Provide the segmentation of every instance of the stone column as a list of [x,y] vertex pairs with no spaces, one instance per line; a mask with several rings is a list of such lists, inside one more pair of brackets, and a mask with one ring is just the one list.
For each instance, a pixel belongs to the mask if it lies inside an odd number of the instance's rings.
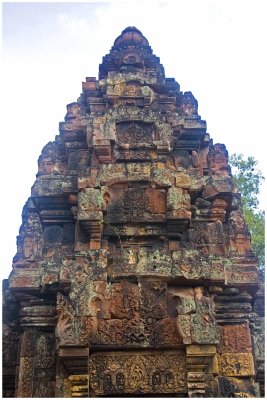
[[20,361],[18,376],[18,384],[16,397],[54,397],[54,387],[55,365],[54,342],[54,335],[51,333],[39,330],[36,328],[26,328],[23,332],[21,336]]
[[216,345],[188,345],[186,351],[187,369],[188,391],[188,397],[217,397],[217,388],[214,382],[214,375],[218,374],[218,367],[216,361]]

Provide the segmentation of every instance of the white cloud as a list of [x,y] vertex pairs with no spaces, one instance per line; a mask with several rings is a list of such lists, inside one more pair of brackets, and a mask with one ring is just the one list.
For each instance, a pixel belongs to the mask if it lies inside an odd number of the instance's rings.
[[67,13],[61,13],[57,16],[57,20],[59,25],[59,29],[62,29],[64,34],[67,34],[74,37],[75,38],[79,38],[80,41],[84,36],[90,35],[90,32],[92,28],[92,23],[91,25],[89,19],[79,17],[66,14]]

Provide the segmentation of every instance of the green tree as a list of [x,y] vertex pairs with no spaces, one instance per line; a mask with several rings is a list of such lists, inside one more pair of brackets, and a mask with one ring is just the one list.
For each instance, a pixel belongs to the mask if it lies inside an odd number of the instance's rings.
[[229,162],[232,168],[233,178],[238,191],[241,193],[243,213],[247,224],[252,236],[252,248],[258,258],[258,267],[263,274],[265,262],[265,211],[258,209],[259,203],[258,196],[260,192],[260,187],[264,180],[264,178],[261,171],[257,168],[258,162],[255,158],[250,156],[245,159],[243,154],[236,154],[236,153],[230,156]]

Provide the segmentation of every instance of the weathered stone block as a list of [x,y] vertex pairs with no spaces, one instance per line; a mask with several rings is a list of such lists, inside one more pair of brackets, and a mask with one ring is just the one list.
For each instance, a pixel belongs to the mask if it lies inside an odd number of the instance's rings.
[[220,343],[217,350],[221,353],[242,353],[242,352],[246,353],[251,352],[251,338],[249,326],[245,324],[224,325],[219,327],[220,335]]
[[77,183],[75,178],[70,176],[69,177],[65,176],[51,176],[53,175],[47,176],[41,176],[37,179],[32,188],[32,195],[33,197],[57,195],[62,195],[62,193],[66,193],[77,192]]
[[167,251],[156,249],[158,250],[150,250],[150,251],[145,248],[141,248],[138,253],[138,263],[136,269],[136,275],[146,277],[144,276],[158,277],[171,276],[171,267],[172,269],[171,258],[169,252]]
[[219,342],[217,328],[215,318],[206,314],[196,313],[198,314],[192,314],[191,316],[192,338],[192,343],[207,344],[216,344]]
[[173,187],[169,189],[168,188],[167,197],[167,218],[176,219],[191,219],[190,202],[190,197],[185,190],[182,189],[177,187]]
[[87,219],[82,217],[83,213],[85,213],[95,211],[101,211],[102,205],[102,200],[101,191],[98,189],[89,188],[85,188],[80,191],[78,195],[78,215],[79,219]]
[[235,397],[243,397],[256,398],[260,397],[259,385],[253,380],[244,378],[218,377],[219,389],[219,393],[220,397],[224,398]]
[[220,198],[223,194],[227,193],[231,194],[234,190],[234,186],[233,181],[230,177],[226,176],[227,177],[223,177],[219,175],[218,176],[214,175],[213,177],[208,180],[205,188],[201,196],[205,199],[214,198],[214,196],[219,196]]
[[181,337],[182,337],[183,343],[187,345],[192,343],[191,324],[191,320],[190,315],[178,315],[177,318],[177,325],[178,331]]
[[228,376],[239,377],[244,376],[254,376],[255,374],[253,357],[251,353],[225,353],[218,357],[219,361],[219,370],[221,375]]
[[99,318],[96,332],[92,337],[90,342],[92,346],[108,346],[120,348],[131,347],[139,347],[143,348],[150,347],[154,347],[154,330],[153,326],[149,321],[137,319],[109,319],[105,320]]
[[182,172],[178,172],[176,176],[176,187],[183,189],[190,189],[192,182],[190,175],[187,174]]
[[40,272],[31,270],[24,269],[23,271],[16,272],[16,274],[14,270],[10,275],[9,282],[10,282],[9,287],[13,290],[19,288],[27,288],[37,290],[39,290],[40,274]]
[[215,355],[216,353],[216,346],[212,345],[191,345],[186,348],[186,352],[187,356],[208,356],[210,357]]
[[231,285],[232,284],[239,285],[241,286],[245,284],[257,284],[258,282],[258,272],[256,266],[248,264],[244,260],[242,264],[237,263],[239,264],[233,263],[230,267],[230,265],[226,267],[225,279],[226,279],[227,284]]
[[202,260],[197,250],[187,250],[183,251],[172,251],[172,274],[173,278],[183,277],[187,279],[195,279],[201,277],[201,268]]
[[166,282],[154,281],[139,281],[140,295],[140,314],[142,318],[163,318],[167,317],[167,286]]
[[130,283],[126,281],[122,281],[121,283],[115,283],[111,285],[110,290],[109,310],[111,314],[111,318],[125,318],[130,319],[135,318],[139,316],[139,289],[137,284]]
[[164,318],[157,321],[156,320],[155,327],[155,346],[158,347],[170,347],[183,343],[183,338],[180,332],[177,319],[175,318]]
[[167,298],[168,302],[168,316],[175,317],[179,315],[190,314],[195,312],[196,307],[194,297],[194,293],[193,288],[180,287],[176,286],[168,286]]

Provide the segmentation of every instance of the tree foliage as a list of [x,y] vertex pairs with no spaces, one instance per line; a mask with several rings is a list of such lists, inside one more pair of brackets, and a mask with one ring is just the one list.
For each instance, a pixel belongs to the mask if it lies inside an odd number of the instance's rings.
[[259,203],[258,196],[260,192],[260,187],[264,180],[262,173],[257,167],[258,163],[256,159],[250,156],[245,159],[243,154],[236,154],[236,153],[231,156],[229,161],[232,169],[233,178],[238,191],[241,192],[243,213],[252,237],[252,248],[258,258],[258,266],[261,271],[263,271],[265,260],[265,211],[258,209]]

